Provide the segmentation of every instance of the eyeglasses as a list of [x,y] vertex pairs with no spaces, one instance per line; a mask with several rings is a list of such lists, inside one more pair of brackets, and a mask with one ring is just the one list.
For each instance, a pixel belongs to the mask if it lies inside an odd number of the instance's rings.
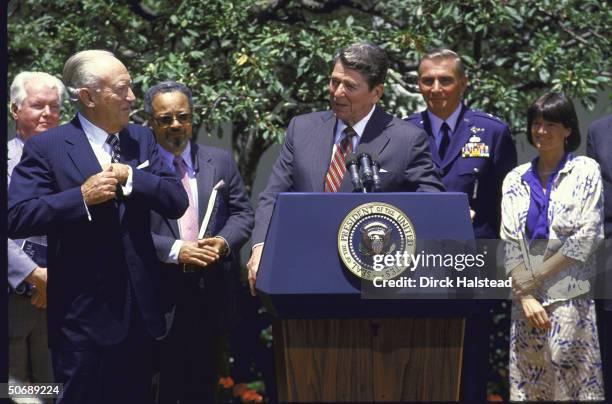
[[164,115],[157,117],[153,117],[159,126],[169,126],[173,124],[176,119],[180,124],[186,124],[191,122],[191,114],[187,113],[181,113],[176,115]]

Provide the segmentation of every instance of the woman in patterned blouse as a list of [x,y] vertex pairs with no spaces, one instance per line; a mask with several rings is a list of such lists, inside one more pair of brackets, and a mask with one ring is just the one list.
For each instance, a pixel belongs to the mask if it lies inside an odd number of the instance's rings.
[[571,154],[580,144],[580,136],[576,114],[572,102],[563,94],[547,93],[536,100],[528,110],[527,136],[529,141],[538,150],[538,156],[531,162],[517,167],[506,176],[503,187],[501,239],[505,240],[505,266],[511,277],[516,298],[513,302],[510,341],[510,397],[512,401],[565,400],[604,400],[601,363],[594,304],[591,295],[590,281],[595,273],[594,250],[603,238],[603,199],[601,177],[598,164],[592,159]]

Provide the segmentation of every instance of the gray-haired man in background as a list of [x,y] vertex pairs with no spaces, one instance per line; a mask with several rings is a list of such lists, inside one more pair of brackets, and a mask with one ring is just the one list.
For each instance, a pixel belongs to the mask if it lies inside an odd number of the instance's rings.
[[[25,382],[48,383],[53,381],[53,376],[50,353],[47,344],[46,288],[47,280],[46,257],[46,237],[40,236],[21,240],[8,239],[8,281],[10,286],[9,299],[9,377],[12,382]],[[43,72],[21,72],[14,79],[10,88],[10,111],[15,123],[16,137],[7,142],[8,156],[7,174],[9,183],[14,168],[20,160],[25,142],[32,137],[58,125],[62,100],[65,90],[64,86],[58,78]]]

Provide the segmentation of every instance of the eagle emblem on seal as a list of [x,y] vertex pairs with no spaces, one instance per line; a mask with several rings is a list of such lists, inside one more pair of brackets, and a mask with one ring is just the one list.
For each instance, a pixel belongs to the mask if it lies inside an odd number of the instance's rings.
[[391,237],[392,233],[392,229],[384,223],[379,221],[375,221],[362,227],[360,231],[361,235],[359,247],[359,252],[366,256],[370,256],[391,253],[395,248]]

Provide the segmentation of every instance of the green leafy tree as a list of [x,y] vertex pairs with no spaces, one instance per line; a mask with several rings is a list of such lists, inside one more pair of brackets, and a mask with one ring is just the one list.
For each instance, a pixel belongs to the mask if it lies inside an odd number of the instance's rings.
[[[262,153],[274,143],[281,141],[291,116],[328,107],[326,90],[332,55],[340,47],[358,40],[369,40],[385,48],[390,54],[392,64],[382,105],[397,115],[404,116],[416,110],[420,99],[416,86],[417,59],[429,48],[447,46],[461,53],[469,72],[470,84],[467,102],[509,122],[517,134],[522,130],[524,109],[537,95],[549,89],[563,90],[592,108],[598,91],[610,84],[611,37],[612,13],[608,3],[594,0],[483,0],[445,1],[389,0],[385,1],[349,0],[186,0],[101,1],[97,0],[14,1],[8,3],[9,66],[10,78],[20,70],[37,69],[59,74],[66,58],[76,51],[89,48],[111,49],[125,62],[133,76],[139,103],[146,88],[160,80],[173,79],[183,82],[194,90],[196,121],[214,133],[221,123],[231,123],[233,152],[248,186],[252,186],[256,166]],[[132,117],[137,123],[145,120],[141,104],[137,104]]]

